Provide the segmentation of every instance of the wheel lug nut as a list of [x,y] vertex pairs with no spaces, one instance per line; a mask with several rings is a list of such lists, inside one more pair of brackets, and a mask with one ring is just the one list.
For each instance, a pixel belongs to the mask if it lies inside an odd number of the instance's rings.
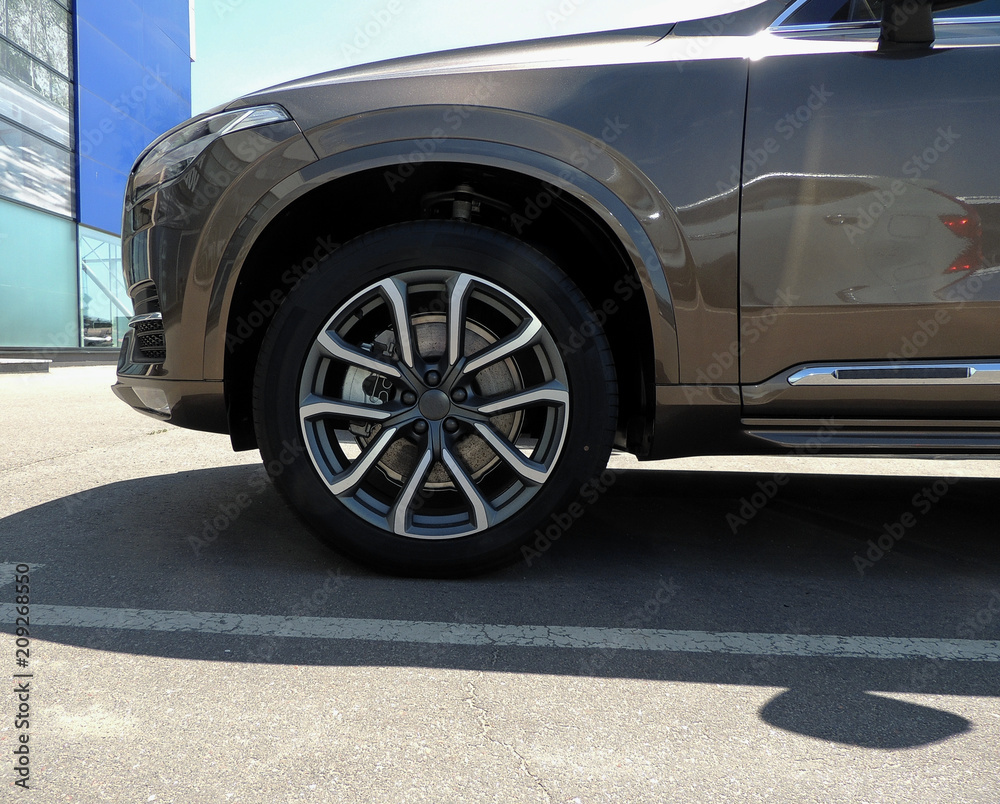
[[428,422],[422,419],[418,419],[413,425],[413,429],[415,433],[422,435],[428,431]]
[[468,396],[466,390],[462,388],[457,388],[453,390],[451,397],[452,397],[452,401],[459,404],[465,402]]
[[441,379],[440,373],[435,370],[431,370],[426,373],[424,378],[427,385],[432,387],[436,386],[440,383]]
[[412,391],[405,391],[402,396],[402,400],[404,404],[408,405],[412,405],[416,403],[417,399],[417,395]]
[[446,432],[452,433],[456,432],[459,428],[459,424],[457,420],[449,417],[450,418],[445,419],[443,426]]

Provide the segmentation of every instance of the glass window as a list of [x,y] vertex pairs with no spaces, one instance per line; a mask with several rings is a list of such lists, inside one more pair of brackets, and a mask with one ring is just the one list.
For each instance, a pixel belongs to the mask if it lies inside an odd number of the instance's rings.
[[70,16],[66,8],[53,0],[2,0],[0,11],[4,20],[0,25],[0,33],[21,49],[66,77],[71,77]]
[[31,54],[66,77],[71,75],[70,53],[69,21],[67,12],[52,0],[41,0],[32,17]]
[[56,347],[76,347],[80,346],[78,287],[77,228],[74,222],[0,199],[0,345],[43,348]]
[[[838,22],[868,22],[881,20],[883,0],[814,0],[797,9],[781,25],[819,25]],[[934,18],[939,19],[962,17],[985,17],[1000,16],[1000,0],[982,0],[982,1],[954,8],[938,10],[934,12]]]
[[878,19],[881,13],[879,0],[814,0],[803,5],[784,20],[783,25],[817,25],[835,22],[870,21]]
[[70,82],[41,63],[15,48],[0,38],[0,78],[5,77],[33,92],[62,110],[68,115],[71,110],[71,87]]
[[55,0],[0,0],[0,196],[70,217],[74,212],[73,183],[73,103],[70,14],[66,5]]
[[4,40],[0,40],[0,72],[26,86],[30,87],[32,82],[31,68],[32,60],[26,53],[15,48]]
[[7,20],[6,26],[7,30],[6,37],[29,53],[31,49],[31,5],[29,0],[7,0],[6,16]]
[[985,0],[982,2],[974,3],[954,8],[935,11],[933,16],[937,18],[1000,17],[1000,0]]
[[82,346],[120,348],[122,339],[126,332],[132,307],[125,285],[122,270],[122,252],[120,238],[80,227],[79,234],[80,272],[81,332]]
[[9,123],[0,116],[0,195],[21,202],[69,217],[74,214],[73,186],[73,158],[71,152]]
[[7,123],[31,131],[68,149],[72,144],[72,122],[66,111],[43,100],[20,84],[14,82],[0,74],[0,125]]

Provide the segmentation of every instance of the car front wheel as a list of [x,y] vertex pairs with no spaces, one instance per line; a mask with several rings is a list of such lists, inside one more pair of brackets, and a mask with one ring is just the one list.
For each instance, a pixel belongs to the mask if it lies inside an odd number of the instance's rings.
[[[614,432],[617,395],[610,350],[582,294],[554,262],[508,235],[471,224],[444,221],[399,224],[357,238],[329,256],[290,293],[269,327],[258,362],[254,404],[258,440],[265,463],[283,466],[273,481],[298,514],[330,545],[379,570],[400,574],[449,576],[482,571],[515,559],[541,523],[573,503],[581,488],[604,469]],[[560,347],[574,334],[578,349]]]

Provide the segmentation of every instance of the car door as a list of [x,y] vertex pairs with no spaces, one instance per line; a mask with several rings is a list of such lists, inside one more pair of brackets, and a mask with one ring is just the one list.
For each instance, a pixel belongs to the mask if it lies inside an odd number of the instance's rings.
[[866,417],[995,417],[999,375],[986,360],[1000,358],[1000,136],[1000,2],[991,0],[935,13],[936,40],[932,46],[878,50],[880,8],[873,2],[810,0],[793,4],[761,39],[761,56],[750,64],[741,205],[740,257],[741,377],[745,417],[840,415]]

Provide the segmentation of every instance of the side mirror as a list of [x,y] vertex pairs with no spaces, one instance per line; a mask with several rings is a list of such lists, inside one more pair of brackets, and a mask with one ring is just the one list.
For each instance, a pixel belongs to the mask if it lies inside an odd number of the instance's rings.
[[879,50],[892,50],[930,47],[934,42],[933,5],[932,0],[883,0],[879,44]]
[[932,12],[976,3],[981,0],[883,0],[879,46],[879,51],[904,49],[927,48],[933,44],[935,37]]

